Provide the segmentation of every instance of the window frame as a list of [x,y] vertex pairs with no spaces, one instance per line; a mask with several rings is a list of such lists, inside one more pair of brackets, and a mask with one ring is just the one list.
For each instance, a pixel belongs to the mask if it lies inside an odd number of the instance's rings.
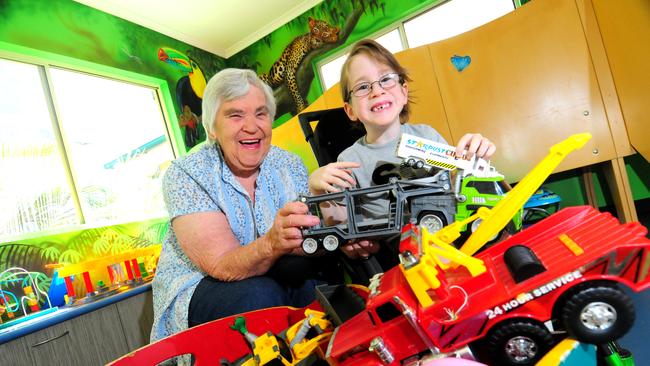
[[[168,137],[173,156],[176,158],[187,154],[168,83],[166,80],[88,61],[0,41],[0,59],[28,64],[36,66],[41,76],[42,85],[49,111],[53,130],[67,179],[80,223],[75,225],[71,225],[15,235],[2,238],[0,243],[22,240],[113,225],[125,224],[132,221],[114,220],[110,222],[87,223],[84,218],[79,200],[79,195],[74,178],[76,173],[67,156],[65,145],[65,131],[61,130],[58,113],[56,109],[49,71],[50,68],[58,68],[144,87],[152,89],[156,93],[164,122],[164,132]],[[161,219],[154,217],[149,217],[142,220]]]

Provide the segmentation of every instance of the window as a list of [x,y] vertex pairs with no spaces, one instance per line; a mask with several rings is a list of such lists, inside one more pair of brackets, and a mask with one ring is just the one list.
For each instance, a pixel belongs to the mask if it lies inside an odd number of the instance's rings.
[[330,88],[339,82],[341,74],[341,70],[344,63],[348,56],[347,52],[345,55],[337,57],[336,59],[332,60],[325,64],[320,67],[321,79],[323,82],[324,89],[326,90]]
[[83,224],[98,226],[162,217],[166,215],[161,194],[161,179],[165,166],[174,156],[161,107],[158,91],[155,87],[75,71],[58,67],[0,59],[0,85],[12,85],[12,88],[0,88],[0,97],[4,106],[0,110],[0,172],[0,241],[17,236]]
[[400,30],[397,28],[375,39],[376,41],[391,52],[396,53],[401,51],[405,49],[405,48],[402,42],[400,34]]
[[512,0],[452,0],[441,5],[404,23],[404,29],[408,43],[411,48],[443,40],[468,31],[491,21],[515,9]]
[[[321,79],[326,90],[330,88],[339,82],[342,67],[348,57],[347,53],[324,64],[320,67]],[[395,29],[375,39],[379,43],[393,53],[398,52],[404,49],[401,40],[399,30]]]
[[388,302],[378,307],[377,306],[376,311],[377,315],[383,324],[393,319],[398,317],[402,314],[395,304]]
[[[439,5],[398,25],[395,29],[378,37],[373,38],[393,53],[446,39],[473,29],[506,14],[515,8],[513,0],[451,0],[449,1],[438,2]],[[325,91],[339,82],[341,68],[347,58],[349,47],[344,54],[332,59],[326,59],[317,65]],[[406,40],[406,44],[402,42],[402,38]]]
[[51,120],[46,97],[43,91],[42,83],[38,67],[0,59],[0,85],[11,85],[11,88],[0,88],[0,98],[3,106],[0,110],[0,145],[1,149],[0,164],[0,230],[0,237],[42,230],[48,228],[80,223],[75,211],[75,206]]

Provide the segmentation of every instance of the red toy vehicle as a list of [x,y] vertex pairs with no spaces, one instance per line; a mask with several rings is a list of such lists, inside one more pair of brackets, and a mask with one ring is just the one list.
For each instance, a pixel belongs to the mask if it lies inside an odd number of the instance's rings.
[[[326,313],[319,318],[334,325],[320,327],[319,333],[296,338],[297,321],[308,324],[307,312],[277,308],[243,314],[257,335],[271,330],[253,346],[248,346],[243,337],[229,328],[234,317],[218,320],[183,332],[139,350],[116,361],[115,365],[146,364],[163,361],[161,350],[168,356],[192,352],[197,358],[197,365],[220,360],[222,365],[313,365],[317,364],[367,366],[396,365],[409,366],[421,365],[428,360],[447,356],[473,359],[475,350],[488,350],[479,357],[481,361],[502,365],[534,365],[555,342],[554,334],[563,332],[582,342],[600,344],[615,340],[627,332],[634,322],[635,313],[630,297],[619,288],[622,284],[637,292],[650,287],[650,240],[645,236],[648,230],[638,223],[621,224],[608,213],[601,213],[590,207],[572,207],[564,209],[472,257],[477,250],[504,227],[566,155],[586,142],[591,136],[584,134],[575,136],[551,148],[551,153],[492,209],[482,208],[469,218],[451,224],[432,234],[412,224],[403,227],[400,248],[400,265],[374,277],[368,289],[361,291],[357,285],[320,288],[320,302],[309,307]],[[460,236],[460,228],[480,218],[483,222],[458,251],[450,244]],[[209,344],[220,345],[213,350],[214,357],[204,349]],[[287,344],[291,350],[283,352],[274,344]],[[258,344],[263,341],[272,346],[262,351]]]
[[630,329],[635,316],[631,300],[619,287],[619,282],[636,291],[644,290],[650,283],[648,274],[650,242],[645,236],[647,230],[638,223],[622,225],[608,213],[600,213],[591,207],[571,207],[563,210],[475,256],[485,264],[486,270],[475,277],[463,266],[436,273],[441,285],[433,291],[427,291],[432,300],[429,306],[422,306],[405,275],[404,265],[386,272],[371,285],[372,290],[364,310],[338,327],[330,342],[326,356],[341,365],[409,365],[409,359],[421,361],[424,354],[438,357],[442,354],[470,354],[468,347],[481,339],[496,364],[533,365],[554,343],[551,331],[564,330],[580,341],[597,344],[617,339]]
[[[617,339],[632,327],[635,315],[631,300],[618,286],[623,284],[638,292],[650,286],[647,229],[637,223],[622,225],[608,213],[601,213],[590,207],[567,208],[473,257],[474,253],[505,225],[568,153],[585,144],[591,135],[583,134],[574,136],[552,147],[550,153],[492,209],[481,209],[470,218],[453,223],[430,236],[423,227],[421,236],[417,227],[404,227],[400,250],[401,264],[375,279],[364,310],[338,327],[330,342],[326,356],[341,365],[414,365],[426,358],[450,354],[471,355],[470,346],[482,346],[491,360],[500,365],[532,365],[553,345],[552,331],[565,331],[581,342],[600,344]],[[484,221],[457,252],[450,244],[459,236],[460,227],[479,218]]]

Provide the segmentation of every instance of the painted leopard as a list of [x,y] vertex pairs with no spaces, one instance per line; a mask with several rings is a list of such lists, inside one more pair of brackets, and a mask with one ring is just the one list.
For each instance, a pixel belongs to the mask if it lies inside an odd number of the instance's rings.
[[279,87],[282,83],[286,83],[288,89],[293,99],[298,112],[306,107],[306,102],[300,93],[297,83],[296,75],[298,67],[304,58],[310,51],[321,47],[326,43],[335,43],[338,39],[339,28],[331,26],[327,22],[309,17],[309,24],[310,32],[306,34],[296,37],[284,50],[280,57],[272,66],[268,74],[261,74],[259,77],[273,88]]

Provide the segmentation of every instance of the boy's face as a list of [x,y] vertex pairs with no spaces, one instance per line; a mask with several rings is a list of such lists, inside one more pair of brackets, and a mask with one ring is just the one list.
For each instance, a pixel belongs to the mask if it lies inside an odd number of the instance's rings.
[[364,54],[359,54],[354,56],[349,65],[348,73],[349,77],[349,90],[353,90],[355,86],[362,82],[368,82],[373,83],[371,92],[367,95],[362,97],[358,97],[354,95],[350,95],[350,101],[344,104],[344,108],[350,119],[354,121],[359,120],[367,129],[371,128],[384,128],[395,124],[399,124],[399,114],[408,101],[408,90],[406,84],[403,85],[398,83],[394,87],[387,89],[382,88],[377,81],[384,75],[395,72],[392,68],[373,59]]

